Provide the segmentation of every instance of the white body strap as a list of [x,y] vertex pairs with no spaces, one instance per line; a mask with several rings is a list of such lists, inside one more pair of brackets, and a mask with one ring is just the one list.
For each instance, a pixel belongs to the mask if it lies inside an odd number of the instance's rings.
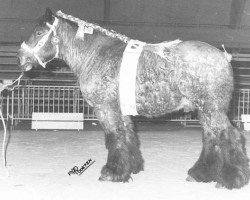
[[134,40],[130,40],[128,43],[126,48],[123,54],[123,56],[121,64],[119,80],[119,87],[120,103],[121,111],[123,115],[138,115],[136,107],[136,96],[135,91],[136,87],[136,83],[137,67],[139,59],[140,56],[144,46],[146,43],[140,41]]

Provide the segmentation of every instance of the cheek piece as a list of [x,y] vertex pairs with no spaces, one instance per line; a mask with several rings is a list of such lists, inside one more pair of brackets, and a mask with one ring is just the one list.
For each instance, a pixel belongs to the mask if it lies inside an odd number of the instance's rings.
[[[58,24],[59,20],[56,17],[52,25],[48,23],[45,24],[50,28],[48,32],[39,40],[35,47],[32,48],[30,47],[24,42],[21,44],[21,48],[33,55],[37,60],[40,65],[45,68],[46,64],[55,58],[58,58],[59,52],[59,47],[58,42],[59,44],[59,38],[57,37],[56,28]],[[48,40],[51,33],[53,33],[52,42],[56,47],[56,53],[54,57],[46,62],[44,62],[39,58],[38,54],[39,50],[43,47]]]

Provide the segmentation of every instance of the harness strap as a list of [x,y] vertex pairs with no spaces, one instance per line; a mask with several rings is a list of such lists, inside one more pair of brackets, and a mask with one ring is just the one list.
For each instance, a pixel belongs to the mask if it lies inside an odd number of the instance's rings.
[[137,69],[139,58],[144,47],[146,43],[144,42],[139,41],[135,40],[130,40],[126,47],[125,51],[124,51],[122,60],[121,65],[119,79],[119,85],[120,105],[121,111],[123,115],[138,115],[136,107],[136,81]]

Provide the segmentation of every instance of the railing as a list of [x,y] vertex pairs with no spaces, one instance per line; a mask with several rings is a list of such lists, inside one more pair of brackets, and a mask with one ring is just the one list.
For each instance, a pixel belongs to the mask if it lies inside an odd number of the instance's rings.
[[[1,99],[1,103],[4,115],[7,120],[11,120],[11,125],[13,125],[17,122],[23,120],[32,120],[32,112],[59,113],[84,113],[84,120],[97,120],[93,109],[83,98],[81,94],[79,86],[46,86],[28,85],[26,86],[17,86],[14,90],[10,92]],[[233,121],[237,126],[241,126],[241,114],[250,114],[250,89],[239,89],[234,92],[229,112],[228,114],[231,121]],[[197,112],[193,112],[185,113],[182,111],[170,114],[160,119],[166,121],[178,121],[184,124],[188,122],[198,122],[197,116]]]
[[8,111],[10,118],[12,126],[15,121],[26,120],[32,120],[32,112],[57,113],[84,113],[84,120],[92,120],[96,119],[94,113],[93,108],[88,105],[84,100],[81,94],[79,87],[75,86],[44,86],[29,85],[25,86],[21,86],[17,87],[7,96],[8,101]]
[[241,116],[242,114],[246,115],[250,114],[250,89],[239,89],[234,92],[233,98],[231,104],[231,108],[229,114],[233,120],[237,125],[239,127],[242,120],[241,121]]

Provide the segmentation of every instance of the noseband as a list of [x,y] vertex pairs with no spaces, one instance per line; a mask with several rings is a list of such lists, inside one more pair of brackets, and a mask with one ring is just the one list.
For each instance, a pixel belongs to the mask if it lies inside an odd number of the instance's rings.
[[51,33],[53,33],[53,35],[56,39],[57,35],[56,32],[56,28],[58,24],[59,21],[58,18],[55,17],[55,19],[52,25],[48,23],[45,24],[50,28],[48,32],[42,37],[36,45],[36,46],[32,48],[30,47],[24,42],[21,44],[21,48],[22,48],[26,51],[32,54],[37,60],[39,64],[45,68],[46,64],[55,58],[57,58],[59,53],[59,47],[58,43],[54,44],[56,45],[56,53],[54,57],[48,61],[47,62],[43,62],[39,57],[37,53],[39,52],[39,51],[45,44],[48,40]]

